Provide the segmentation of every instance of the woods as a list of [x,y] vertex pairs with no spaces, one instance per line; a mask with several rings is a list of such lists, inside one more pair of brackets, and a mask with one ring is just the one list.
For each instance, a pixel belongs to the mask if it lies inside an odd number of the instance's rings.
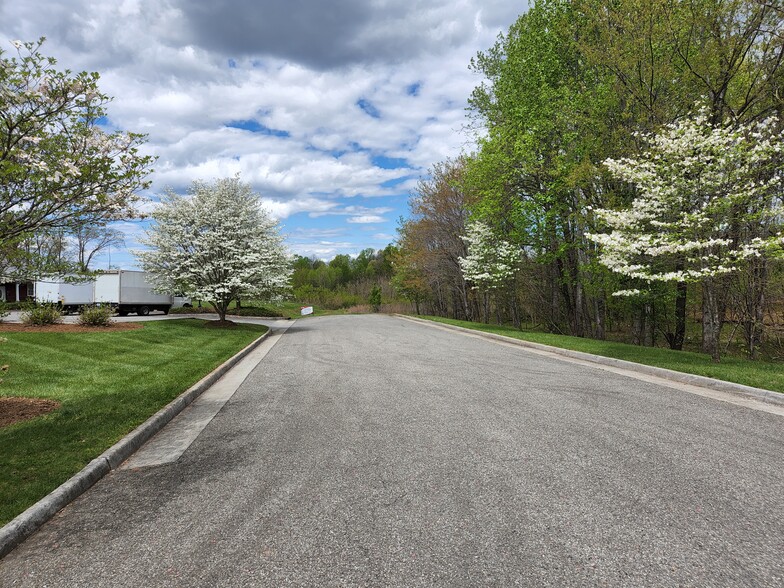
[[[406,296],[425,306],[424,312],[472,320],[524,323],[553,332],[601,339],[611,337],[643,345],[665,344],[681,350],[698,325],[703,351],[720,360],[723,324],[733,322],[733,335],[744,336],[746,352],[753,357],[767,336],[772,343],[782,324],[781,272],[782,231],[782,70],[784,15],[781,3],[740,0],[673,2],[622,0],[610,4],[593,0],[546,0],[535,3],[492,47],[476,56],[469,66],[485,79],[470,96],[470,117],[479,148],[469,156],[436,164],[411,197],[411,217],[401,225],[395,278]],[[465,239],[478,222],[486,229],[487,248],[498,253],[510,245],[520,258],[502,287],[488,288],[487,277],[472,269]]]

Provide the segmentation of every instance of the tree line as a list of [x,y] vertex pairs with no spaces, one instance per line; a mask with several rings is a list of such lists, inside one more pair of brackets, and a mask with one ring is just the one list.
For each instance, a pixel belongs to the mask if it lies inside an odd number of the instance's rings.
[[346,309],[368,304],[373,293],[377,291],[377,295],[388,301],[396,296],[390,283],[393,272],[392,263],[397,250],[395,246],[391,244],[380,250],[368,248],[361,251],[355,256],[340,254],[328,261],[313,257],[295,256],[293,261],[292,288],[294,297],[302,303],[318,305],[331,310]]
[[771,322],[781,323],[782,285],[782,98],[784,90],[784,11],[780,2],[745,0],[638,1],[634,0],[539,0],[488,50],[479,53],[469,65],[484,80],[469,97],[469,117],[479,145],[475,153],[435,164],[411,196],[409,217],[400,227],[394,279],[407,299],[433,313],[462,319],[536,324],[552,332],[602,339],[611,333],[643,346],[664,343],[681,350],[688,335],[689,317],[701,324],[702,349],[719,360],[723,325],[730,320],[743,336],[748,354],[755,355]]

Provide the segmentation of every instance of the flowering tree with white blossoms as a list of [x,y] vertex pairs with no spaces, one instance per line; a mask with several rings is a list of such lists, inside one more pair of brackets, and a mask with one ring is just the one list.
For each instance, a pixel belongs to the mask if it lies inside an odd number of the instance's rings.
[[157,290],[167,292],[182,292],[189,297],[206,301],[214,307],[223,323],[230,302],[238,297],[275,298],[287,290],[292,271],[290,260],[276,221],[272,220],[260,204],[258,195],[237,177],[216,180],[211,183],[193,182],[187,196],[181,196],[170,190],[165,194],[160,205],[152,214],[154,221],[142,242],[151,249],[137,253],[144,270],[151,274],[151,280]]
[[74,225],[99,224],[137,216],[136,206],[141,197],[136,193],[150,184],[145,180],[154,158],[138,153],[145,137],[136,133],[104,132],[99,126],[110,98],[98,90],[98,73],[59,71],[55,69],[56,60],[40,53],[42,39],[35,43],[14,42],[18,56],[8,58],[0,49],[0,258],[8,264],[19,243],[36,231],[69,228]]
[[[703,311],[703,350],[719,361],[719,338],[724,314],[723,293],[725,276],[739,271],[751,260],[781,255],[784,244],[782,233],[782,149],[784,137],[775,118],[748,124],[711,124],[706,109],[702,108],[693,116],[664,127],[658,135],[643,136],[650,148],[637,158],[610,159],[605,162],[612,175],[636,186],[636,196],[630,208],[625,210],[598,210],[598,216],[612,229],[607,233],[588,236],[601,246],[600,262],[614,271],[649,284],[654,282],[699,283],[702,287]],[[640,292],[637,288],[616,293],[630,296]]]
[[488,225],[480,221],[474,221],[467,224],[466,229],[466,235],[461,237],[466,244],[467,250],[467,256],[458,259],[465,280],[472,284],[473,289],[481,291],[483,295],[485,322],[489,322],[489,297],[490,293],[509,286],[513,279],[521,258],[520,249],[502,239],[498,239]]

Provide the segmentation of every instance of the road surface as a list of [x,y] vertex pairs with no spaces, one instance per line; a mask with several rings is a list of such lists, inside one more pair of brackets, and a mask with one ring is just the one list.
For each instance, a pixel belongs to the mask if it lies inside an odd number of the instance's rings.
[[294,323],[180,458],[169,465],[120,470],[110,474],[0,562],[0,586],[406,586],[784,586],[784,418],[624,376],[531,353],[521,349],[384,315],[308,318]]

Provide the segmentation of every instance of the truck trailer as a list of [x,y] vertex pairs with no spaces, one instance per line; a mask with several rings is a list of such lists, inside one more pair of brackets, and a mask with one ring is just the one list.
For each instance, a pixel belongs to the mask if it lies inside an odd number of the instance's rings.
[[119,316],[124,316],[130,313],[135,313],[141,316],[146,316],[152,311],[162,311],[165,315],[169,312],[174,302],[173,296],[166,294],[158,294],[152,291],[153,286],[147,280],[147,274],[141,271],[123,270],[110,270],[96,276],[94,284],[94,303],[102,305],[109,305],[116,309]]
[[39,303],[59,305],[65,313],[71,313],[78,312],[82,307],[94,304],[94,284],[93,280],[85,281],[65,281],[54,278],[46,278],[34,282],[34,298]]

